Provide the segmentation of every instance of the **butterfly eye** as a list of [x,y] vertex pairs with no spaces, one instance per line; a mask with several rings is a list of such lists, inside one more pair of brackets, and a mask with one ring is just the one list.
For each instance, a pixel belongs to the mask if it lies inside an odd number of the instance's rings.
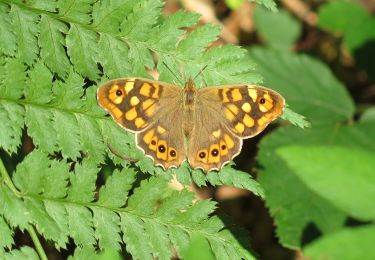
[[264,98],[260,98],[259,101],[260,104],[265,104],[266,100]]
[[121,96],[123,94],[122,90],[117,90],[116,93],[117,96]]
[[200,152],[199,155],[200,158],[202,159],[206,157],[206,153],[204,152]]

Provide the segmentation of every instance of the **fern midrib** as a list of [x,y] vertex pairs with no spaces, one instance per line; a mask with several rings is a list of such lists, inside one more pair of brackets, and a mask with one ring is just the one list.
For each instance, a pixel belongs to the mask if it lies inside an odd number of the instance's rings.
[[84,111],[72,109],[69,109],[61,107],[56,107],[51,104],[47,104],[31,102],[27,100],[19,99],[8,98],[0,97],[0,102],[2,100],[22,105],[25,107],[28,106],[33,106],[42,108],[48,110],[53,110],[51,109],[59,110],[66,113],[71,114],[80,114],[99,120],[106,120],[110,121],[110,119],[103,116],[102,116],[86,113]]
[[40,195],[32,194],[26,194],[20,193],[20,198],[27,198],[36,199],[40,201],[48,200],[59,203],[64,204],[71,204],[84,207],[86,208],[90,207],[100,207],[119,214],[128,214],[132,216],[137,217],[141,219],[147,219],[155,222],[161,225],[167,226],[171,226],[176,227],[188,233],[196,232],[206,236],[207,237],[212,237],[220,240],[224,243],[230,243],[226,239],[217,236],[217,233],[210,234],[212,233],[205,232],[201,229],[189,229],[182,225],[171,222],[164,222],[157,218],[153,217],[149,215],[141,215],[135,214],[132,210],[128,210],[125,208],[119,208],[101,205],[94,202],[86,202],[86,203],[75,201],[66,201],[65,199],[61,199],[49,197],[44,197]]

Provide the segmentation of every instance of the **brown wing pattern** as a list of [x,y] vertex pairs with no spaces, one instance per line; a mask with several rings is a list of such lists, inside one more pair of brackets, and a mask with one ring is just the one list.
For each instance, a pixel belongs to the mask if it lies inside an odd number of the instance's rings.
[[185,160],[186,156],[184,145],[184,138],[182,125],[181,98],[182,89],[178,87],[161,82],[138,78],[123,78],[110,81],[98,88],[97,97],[99,103],[113,118],[120,126],[132,132],[136,133],[137,145],[146,155],[154,160],[156,165],[162,166],[163,168],[178,167]]
[[281,115],[284,107],[284,99],[276,92],[263,87],[243,85],[244,86],[230,86],[210,87],[204,88],[198,91],[196,106],[195,123],[190,140],[189,153],[188,160],[193,168],[200,168],[207,172],[211,170],[219,170],[239,153],[242,147],[242,139],[250,138],[260,133],[268,124]]
[[260,86],[250,85],[245,85],[241,86],[232,86],[210,87],[201,89],[198,96],[202,103],[209,106],[220,113],[220,119],[224,121],[231,131],[236,135],[242,138],[249,138],[258,134],[264,130],[266,126],[282,114],[285,104],[285,100],[281,95],[274,91]]
[[178,87],[156,81],[138,78],[122,78],[109,81],[98,88],[97,97],[99,103],[113,118],[120,126],[132,132],[138,132],[143,130],[149,126],[156,118],[155,116],[161,107],[168,105],[168,100],[176,98],[181,93],[181,89]]

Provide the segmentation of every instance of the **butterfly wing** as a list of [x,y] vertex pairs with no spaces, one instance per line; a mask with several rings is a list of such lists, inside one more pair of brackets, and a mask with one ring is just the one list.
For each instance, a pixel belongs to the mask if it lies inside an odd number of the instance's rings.
[[240,152],[242,145],[242,139],[253,137],[263,131],[267,125],[281,115],[285,104],[284,98],[275,91],[263,87],[250,85],[244,85],[240,86],[229,86],[209,87],[201,89],[198,92],[196,103],[195,125],[191,135],[188,160],[193,168],[201,168],[206,171],[218,169],[234,158]]
[[155,160],[155,164],[168,168],[174,166],[179,166],[185,158],[184,139],[181,112],[182,107],[181,98],[182,89],[176,86],[157,81],[139,78],[123,78],[110,81],[98,88],[97,95],[98,102],[113,118],[120,126],[127,130],[136,134],[137,145],[146,155]]

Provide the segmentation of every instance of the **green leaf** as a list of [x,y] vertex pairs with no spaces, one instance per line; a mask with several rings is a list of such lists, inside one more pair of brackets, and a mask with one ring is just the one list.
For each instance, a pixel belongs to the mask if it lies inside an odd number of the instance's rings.
[[30,220],[29,212],[21,200],[14,195],[8,188],[2,184],[0,187],[0,213],[9,224],[13,228],[18,227],[22,230],[26,229]]
[[96,30],[114,33],[118,33],[120,28],[120,24],[124,19],[133,9],[136,4],[139,3],[139,0],[130,0],[126,1],[120,0],[112,0],[108,1],[98,1],[94,4],[92,16],[93,16],[93,25]]
[[365,110],[360,119],[361,122],[374,122],[375,120],[375,107],[371,107],[366,110]]
[[111,249],[120,250],[120,246],[121,238],[119,233],[120,231],[119,225],[120,223],[120,219],[118,215],[110,210],[104,208],[96,207],[91,207],[93,214],[93,225],[95,228],[95,236],[97,240],[98,238],[99,244],[99,248],[102,250]]
[[259,183],[254,180],[250,174],[237,170],[231,167],[224,167],[221,171],[217,173],[218,176],[222,184],[233,186],[233,187],[245,189],[249,191],[262,198],[264,198],[264,192],[263,188],[259,185]]
[[[353,206],[353,201],[349,198],[354,194],[346,193],[347,202],[343,202],[340,184],[347,185],[348,179],[355,183],[362,183],[368,171],[366,167],[362,169],[363,165],[358,166],[356,162],[351,166],[352,172],[341,171],[346,164],[346,160],[352,161],[345,152],[340,152],[345,159],[328,151],[334,147],[341,147],[352,151],[363,150],[367,152],[375,151],[375,142],[374,135],[369,134],[375,131],[373,124],[366,123],[349,126],[343,126],[329,125],[303,130],[290,127],[281,128],[264,138],[261,142],[258,158],[262,170],[258,174],[260,183],[265,190],[266,196],[266,203],[275,219],[277,234],[282,244],[288,247],[295,248],[300,248],[303,229],[312,222],[324,235],[340,229],[346,217],[346,212],[354,210],[350,207],[356,207],[357,216],[363,216],[363,208],[359,215],[358,208],[363,207],[369,203],[369,198],[362,201],[355,200],[358,205]],[[293,153],[293,158],[289,157],[287,161],[278,154],[279,150],[286,149],[291,146],[301,147],[301,154]],[[314,147],[326,147],[324,153],[318,158],[306,161],[302,156],[309,156],[309,151]],[[301,169],[291,168],[299,159],[307,163]],[[329,188],[317,190],[317,185],[326,184],[330,180]],[[363,193],[356,191],[360,197],[369,191],[365,184]],[[307,181],[309,173],[319,174],[319,177],[311,178]],[[321,170],[327,163],[330,157],[331,161],[330,166]],[[333,201],[332,193],[337,193],[337,201]],[[367,218],[371,213],[371,208],[367,207]],[[353,158],[357,158],[363,154],[359,155],[353,155]],[[332,155],[337,159],[332,161]],[[337,176],[332,182],[333,175]],[[359,160],[365,160],[368,156]],[[286,152],[282,153],[285,157]],[[305,172],[301,172],[303,168]]]
[[[195,58],[199,57],[220,34],[221,33],[218,27],[208,24],[199,27],[188,35],[185,39],[180,42],[177,48],[178,54],[182,59],[187,57],[191,58]],[[189,77],[193,77],[196,75],[184,75]]]
[[17,56],[19,56],[22,61],[29,65],[33,64],[37,57],[39,51],[37,41],[36,35],[39,30],[37,24],[38,16],[34,13],[25,9],[22,9],[16,5],[11,5],[10,15],[14,32],[16,38],[17,48]]
[[110,78],[118,78],[132,75],[131,74],[131,66],[127,58],[129,50],[126,44],[122,41],[108,34],[100,34],[100,39],[98,45],[98,47],[102,50],[99,54],[102,62],[104,73]]
[[77,23],[85,24],[89,24],[91,20],[90,12],[92,9],[92,4],[96,2],[95,0],[82,0],[78,1],[74,0],[60,0],[56,2],[58,6],[59,14],[58,13],[59,18],[68,21],[74,20]]
[[362,7],[356,3],[345,1],[333,1],[322,6],[319,10],[318,20],[319,19],[318,25],[322,28],[333,31],[342,33],[344,35],[344,39],[350,51],[353,51],[372,39],[375,39],[375,30],[373,29],[375,25],[375,19]]
[[260,70],[265,78],[265,85],[280,92],[285,98],[287,103],[295,110],[306,117],[313,125],[344,121],[349,119],[353,116],[354,110],[353,102],[344,86],[339,82],[324,64],[306,55],[299,55],[260,48],[253,48],[250,53],[251,57],[259,64]]
[[310,122],[306,121],[306,118],[303,116],[297,113],[292,110],[287,106],[286,106],[282,115],[281,116],[282,119],[287,120],[294,125],[299,127],[302,128],[306,128],[311,127],[311,126]]
[[132,187],[135,180],[135,171],[131,169],[125,169],[121,171],[115,170],[111,176],[106,180],[106,184],[100,189],[99,194],[99,199],[97,203],[102,206],[111,207],[122,207],[127,200],[129,191]]
[[66,207],[69,230],[70,237],[71,236],[77,245],[84,246],[90,246],[94,245],[95,241],[93,226],[92,214],[87,208],[80,206],[72,204],[66,204],[65,207]]
[[39,257],[35,250],[30,247],[26,246],[24,246],[19,249],[21,250],[13,250],[9,252],[4,254],[4,259],[7,260],[17,260],[26,259],[35,260],[39,260]]
[[46,64],[52,71],[58,73],[61,77],[65,77],[68,74],[70,63],[69,59],[67,57],[64,49],[65,45],[65,40],[63,34],[67,34],[68,28],[64,23],[54,19],[47,15],[42,15],[41,19],[39,23],[40,29],[40,35],[38,39],[39,46],[41,47],[40,54],[44,60]]
[[301,24],[287,12],[283,10],[274,13],[270,12],[264,8],[256,7],[254,14],[254,19],[256,26],[257,31],[270,48],[281,50],[290,50],[293,46],[301,34]]
[[189,260],[198,259],[208,259],[206,260],[214,259],[213,255],[212,255],[210,247],[207,240],[202,236],[198,236],[194,238],[193,238],[189,244],[189,245],[185,250],[183,254],[183,259]]
[[73,201],[77,202],[86,203],[91,202],[94,198],[95,186],[95,182],[97,175],[98,170],[95,164],[89,161],[85,161],[81,164],[76,165],[75,169],[75,173],[70,175],[70,181],[71,185],[68,191],[68,198]]
[[303,251],[305,256],[314,259],[372,259],[375,257],[375,253],[373,249],[373,242],[375,238],[375,225],[366,225],[361,227],[351,228],[346,228],[335,233],[323,237],[317,240],[305,247]]
[[125,20],[121,24],[121,36],[135,40],[139,40],[143,41],[147,40],[152,29],[152,27],[156,22],[162,11],[162,8],[164,4],[162,0],[144,0],[136,4],[131,14],[127,16]]
[[294,172],[299,179],[310,189],[315,193],[324,198],[341,210],[345,211],[348,215],[361,220],[375,220],[375,210],[372,205],[375,194],[375,190],[372,184],[375,183],[375,176],[374,171],[375,167],[374,154],[375,150],[371,151],[335,146],[311,146],[307,149],[303,146],[297,146],[289,145],[276,150],[276,154],[282,158],[286,163],[289,169]]
[[148,243],[149,239],[149,235],[144,229],[142,220],[136,217],[129,214],[120,214],[121,218],[121,228],[124,234],[123,239],[125,242],[127,251],[131,253],[134,258],[141,259],[153,259],[151,253],[152,255],[152,250],[150,244]]
[[258,4],[262,5],[273,12],[277,12],[278,11],[276,3],[274,0],[250,0],[251,2],[255,2],[254,1]]
[[3,217],[0,216],[0,234],[1,232],[0,241],[0,248],[5,248],[3,247],[11,248],[14,243],[13,237],[14,233],[13,231],[8,225],[3,218]]
[[26,198],[24,202],[28,209],[30,216],[32,219],[32,223],[34,223],[37,228],[38,232],[44,236],[48,240],[56,241],[55,242],[58,247],[65,247],[65,245],[68,241],[66,234],[64,234],[63,230],[60,230],[59,225],[55,222],[53,218],[50,217],[46,210],[42,201],[34,199],[30,199]]
[[11,29],[11,19],[9,15],[8,16],[9,11],[9,7],[6,4],[0,3],[0,39],[2,39],[0,42],[0,51],[7,55],[12,56],[14,56],[14,54],[16,50],[16,40],[14,32]]
[[167,181],[166,179],[162,178],[151,177],[147,180],[142,181],[141,187],[135,189],[133,195],[129,198],[128,203],[128,209],[133,212],[139,214],[145,215],[149,215],[153,213],[154,209],[153,209],[152,205],[155,205],[156,201],[160,199],[164,191]]
[[97,67],[98,55],[98,40],[96,35],[94,31],[88,30],[77,24],[71,24],[69,31],[66,37],[66,44],[69,57],[74,66],[75,70],[83,76],[85,76],[92,80],[97,80],[99,72]]

